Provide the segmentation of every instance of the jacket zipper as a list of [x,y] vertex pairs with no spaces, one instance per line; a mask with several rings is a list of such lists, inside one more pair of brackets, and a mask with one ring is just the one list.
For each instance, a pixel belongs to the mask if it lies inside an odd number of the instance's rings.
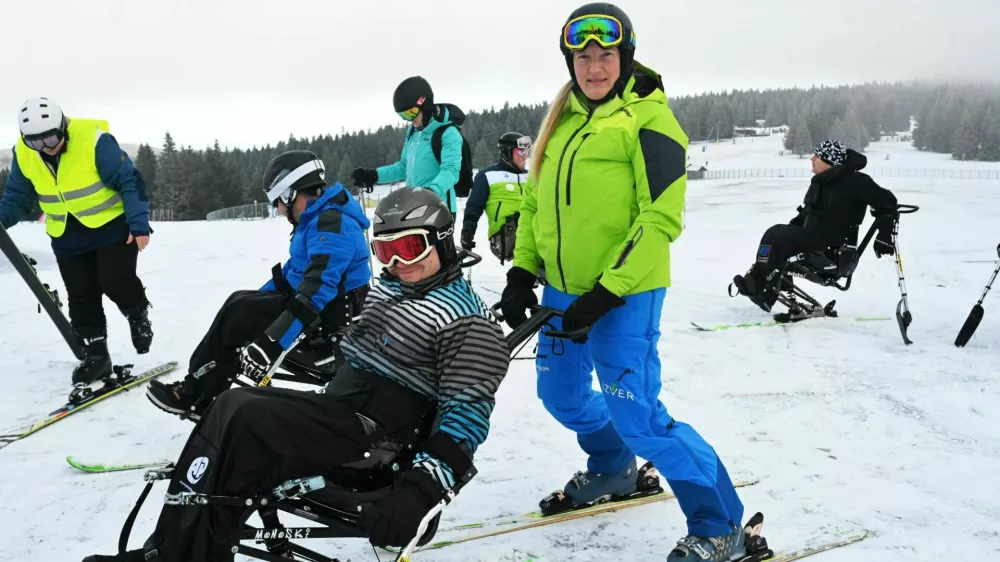
[[566,203],[569,207],[571,203],[571,182],[573,166],[576,156],[585,141],[592,133],[586,133],[581,138],[581,142],[573,152],[570,159],[567,174],[566,194],[567,192]]
[[592,108],[588,111],[587,118],[582,126],[573,132],[563,149],[560,156],[557,167],[557,173],[555,189],[555,205],[557,229],[557,266],[564,291],[568,290],[566,285],[565,276],[561,260],[561,220],[559,208],[559,187],[562,164],[565,154],[575,137],[586,127],[593,115],[594,109]]
[[493,221],[495,222],[498,220],[500,210],[502,206],[503,202],[502,201],[498,203]]

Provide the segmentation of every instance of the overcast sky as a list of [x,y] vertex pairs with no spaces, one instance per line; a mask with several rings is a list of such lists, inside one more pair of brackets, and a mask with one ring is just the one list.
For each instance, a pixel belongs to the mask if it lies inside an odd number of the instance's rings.
[[[223,145],[249,147],[288,138],[399,123],[391,104],[393,88],[405,77],[419,73],[432,83],[436,101],[452,102],[464,109],[481,109],[507,101],[533,103],[549,99],[568,76],[557,42],[561,25],[581,0],[491,1],[469,0],[382,1],[280,0],[47,0],[0,2],[5,69],[0,82],[0,147],[12,146],[17,136],[16,113],[25,98],[42,95],[59,102],[70,116],[106,118],[119,142],[160,144],[167,129],[180,144],[202,148],[217,138]],[[631,17],[637,33],[637,59],[662,73],[668,96],[738,88],[788,87],[893,80],[956,78],[1000,82],[1000,36],[996,31],[1000,0],[627,0],[619,4]]]

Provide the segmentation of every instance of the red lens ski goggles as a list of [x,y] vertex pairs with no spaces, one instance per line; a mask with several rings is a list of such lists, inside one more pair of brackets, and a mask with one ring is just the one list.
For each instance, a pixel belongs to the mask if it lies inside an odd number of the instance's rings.
[[379,262],[389,267],[398,262],[407,265],[413,264],[425,258],[430,252],[432,247],[430,243],[427,229],[411,229],[389,234],[374,236],[372,243],[372,250]]

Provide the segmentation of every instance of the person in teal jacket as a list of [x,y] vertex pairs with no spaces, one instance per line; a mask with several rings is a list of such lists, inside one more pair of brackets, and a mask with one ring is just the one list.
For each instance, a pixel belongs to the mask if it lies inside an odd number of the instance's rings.
[[[462,136],[458,129],[464,122],[466,117],[460,108],[452,104],[434,104],[432,88],[425,79],[419,76],[406,78],[396,89],[393,98],[394,110],[405,120],[410,121],[399,161],[376,168],[356,168],[351,175],[356,185],[367,187],[403,181],[409,186],[419,186],[429,188],[445,201],[453,215],[457,214],[457,199],[454,188],[458,181],[462,162]],[[435,155],[431,144],[436,131],[445,128],[441,135],[440,159]]]

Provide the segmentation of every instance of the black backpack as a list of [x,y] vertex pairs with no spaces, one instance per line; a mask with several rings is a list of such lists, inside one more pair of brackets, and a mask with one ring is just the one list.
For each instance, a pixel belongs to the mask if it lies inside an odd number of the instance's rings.
[[462,158],[458,181],[453,188],[458,198],[467,198],[470,194],[473,184],[472,158],[471,155],[470,144],[461,132],[461,128],[453,123],[448,123],[435,130],[431,140],[431,145],[433,153],[439,163],[441,162],[442,138],[445,131],[450,127],[455,127],[461,136],[462,140]]

